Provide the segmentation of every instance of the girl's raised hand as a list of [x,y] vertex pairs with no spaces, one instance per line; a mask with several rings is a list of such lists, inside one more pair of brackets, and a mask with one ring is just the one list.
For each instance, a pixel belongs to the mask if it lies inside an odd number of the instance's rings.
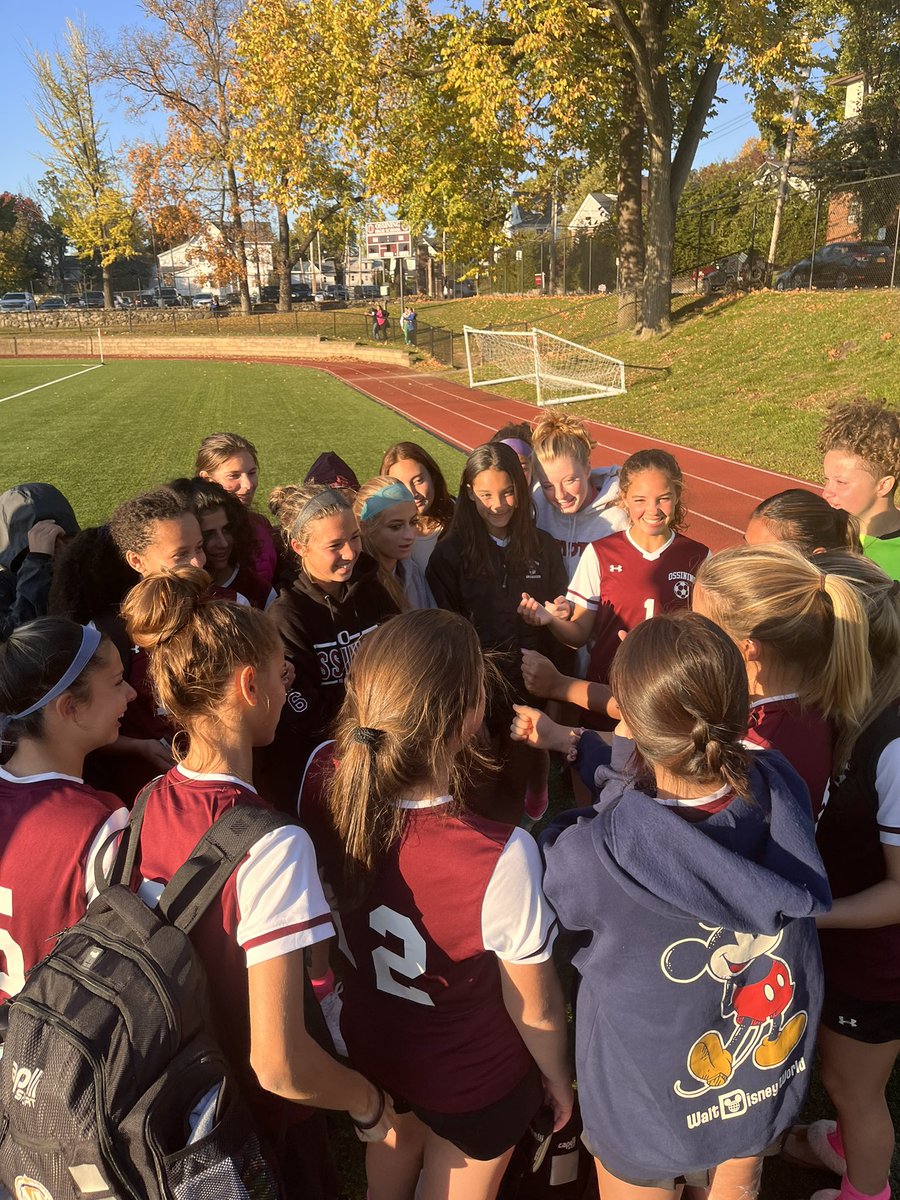
[[527,593],[523,592],[521,601],[517,608],[518,613],[528,624],[539,627],[548,625],[553,617],[546,607],[532,597]]
[[510,731],[513,740],[523,742],[537,749],[554,750],[567,754],[572,743],[572,731],[558,724],[538,709],[522,705],[513,705],[514,716]]
[[522,669],[524,681],[527,689],[532,695],[543,698],[554,698],[555,690],[562,676],[552,662],[548,658],[536,651],[522,649]]
[[564,596],[559,596],[555,600],[546,602],[543,606],[550,615],[560,620],[567,621],[571,619],[574,607],[572,603]]
[[546,715],[538,709],[522,705],[513,705],[514,715],[510,730],[511,738],[516,741],[521,741],[540,749],[546,749],[550,748],[545,743],[545,738],[548,731],[547,726],[555,724]]

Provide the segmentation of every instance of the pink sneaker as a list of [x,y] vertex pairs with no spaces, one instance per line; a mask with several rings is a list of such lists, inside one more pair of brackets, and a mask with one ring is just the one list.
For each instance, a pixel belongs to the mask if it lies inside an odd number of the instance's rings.
[[538,793],[526,792],[524,807],[525,814],[531,821],[536,822],[540,820],[545,814],[547,810],[549,802],[549,797],[548,792],[545,788],[543,791]]

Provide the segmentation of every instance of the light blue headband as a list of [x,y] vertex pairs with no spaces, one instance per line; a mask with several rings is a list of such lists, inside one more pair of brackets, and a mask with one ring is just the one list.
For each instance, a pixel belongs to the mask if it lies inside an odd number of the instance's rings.
[[414,497],[406,485],[399,481],[395,480],[367,497],[360,510],[359,519],[361,523],[369,521],[387,509],[399,503],[415,503]]
[[11,722],[21,720],[48,705],[71,686],[94,656],[102,638],[102,633],[92,624],[82,626],[82,638],[80,646],[73,660],[58,682],[51,687],[47,693],[27,708],[17,713],[0,716],[0,736]]

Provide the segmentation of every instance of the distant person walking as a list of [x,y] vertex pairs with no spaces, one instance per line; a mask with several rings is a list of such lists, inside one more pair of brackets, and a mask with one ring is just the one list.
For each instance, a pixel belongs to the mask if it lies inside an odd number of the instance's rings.
[[386,342],[387,338],[387,310],[379,302],[368,314],[372,320],[372,334],[373,340]]
[[417,314],[409,304],[404,310],[401,316],[400,323],[404,339],[405,345],[416,345],[416,340],[415,336],[416,332]]

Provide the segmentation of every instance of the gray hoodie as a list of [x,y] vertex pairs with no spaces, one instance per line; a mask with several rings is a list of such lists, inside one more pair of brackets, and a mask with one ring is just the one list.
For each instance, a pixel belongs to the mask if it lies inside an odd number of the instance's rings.
[[63,528],[66,534],[75,535],[79,528],[72,506],[54,485],[43,483],[24,483],[13,487],[0,494],[0,640],[7,638],[14,629],[28,621],[46,614],[51,579],[52,555],[28,552],[28,536],[31,529],[38,521],[52,519]]
[[590,478],[595,494],[594,498],[577,513],[564,514],[546,499],[539,482],[534,483],[533,494],[537,526],[557,540],[563,557],[569,581],[571,581],[583,551],[590,543],[627,527],[627,516],[619,505],[618,466],[593,468]]

